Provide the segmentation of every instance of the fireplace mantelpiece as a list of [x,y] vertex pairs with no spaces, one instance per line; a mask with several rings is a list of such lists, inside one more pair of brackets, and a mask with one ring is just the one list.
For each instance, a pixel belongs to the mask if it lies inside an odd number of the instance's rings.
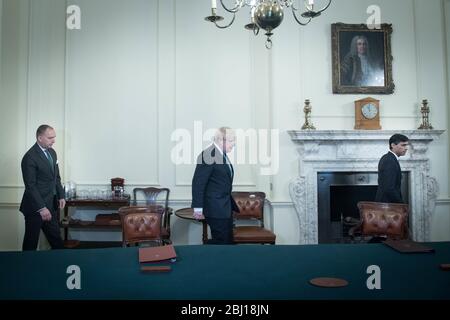
[[377,172],[378,162],[381,156],[387,152],[389,138],[396,133],[405,134],[410,140],[410,146],[406,155],[400,158],[400,165],[403,171],[409,172],[410,191],[409,195],[411,232],[414,240],[419,241],[427,241],[430,237],[430,221],[438,191],[436,179],[429,176],[429,161],[427,154],[429,143],[440,136],[445,130],[294,130],[290,130],[289,133],[293,141],[299,145],[299,175],[290,182],[290,192],[299,220],[299,244],[313,244],[318,243],[318,203],[317,172]]

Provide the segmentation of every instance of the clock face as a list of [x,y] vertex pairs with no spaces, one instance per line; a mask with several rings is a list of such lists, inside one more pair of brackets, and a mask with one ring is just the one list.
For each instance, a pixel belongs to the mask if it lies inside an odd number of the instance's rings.
[[372,119],[376,117],[378,113],[378,110],[376,106],[372,103],[366,103],[368,104],[363,105],[361,110],[364,117],[368,119]]

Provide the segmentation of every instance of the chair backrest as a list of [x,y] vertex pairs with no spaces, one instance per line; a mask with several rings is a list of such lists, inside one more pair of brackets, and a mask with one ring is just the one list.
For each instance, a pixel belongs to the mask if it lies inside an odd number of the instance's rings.
[[136,204],[139,200],[139,195],[143,195],[144,200],[147,205],[156,205],[161,200],[165,209],[162,219],[162,223],[164,228],[170,233],[170,213],[168,205],[169,201],[170,189],[166,188],[147,187],[145,188],[133,188],[133,199]]
[[264,205],[266,196],[264,192],[232,192],[232,196],[234,199],[240,211],[240,213],[234,212],[234,218],[239,220],[242,219],[252,219],[259,220],[262,228],[264,228]]
[[161,231],[161,220],[164,210],[164,206],[131,206],[127,207],[123,207],[119,208],[119,214],[121,219],[123,240],[123,245],[126,246],[130,244],[137,244],[143,242],[157,242],[158,244],[162,244]]
[[164,200],[164,205],[167,209],[170,191],[170,189],[166,188],[147,187],[145,188],[134,188],[133,191],[133,200],[137,201],[139,196],[137,195],[142,194],[147,204],[157,204],[158,198],[162,195],[163,195],[162,199]]
[[409,238],[408,225],[408,205],[395,203],[385,203],[361,201],[357,205],[360,213],[361,225],[361,232],[363,235],[374,236],[385,236],[389,238],[404,239]]

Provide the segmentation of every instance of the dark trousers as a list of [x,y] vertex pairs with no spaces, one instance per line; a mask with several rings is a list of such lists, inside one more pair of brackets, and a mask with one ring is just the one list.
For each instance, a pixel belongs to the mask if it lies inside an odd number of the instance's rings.
[[64,245],[63,241],[61,237],[58,219],[57,211],[54,207],[51,211],[52,217],[51,221],[43,221],[40,214],[37,212],[33,213],[29,213],[25,215],[25,233],[22,247],[23,251],[30,250],[36,250],[38,245],[40,230],[42,230],[46,237],[52,249],[63,249]]
[[233,217],[231,216],[230,218],[222,219],[214,218],[210,218],[206,217],[206,221],[209,226],[211,231],[211,237],[213,238],[208,240],[207,244],[233,244]]

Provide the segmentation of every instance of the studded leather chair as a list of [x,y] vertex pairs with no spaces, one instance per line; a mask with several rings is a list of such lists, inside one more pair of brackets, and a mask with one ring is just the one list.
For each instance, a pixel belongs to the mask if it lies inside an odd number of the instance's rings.
[[163,245],[163,241],[161,231],[161,219],[164,212],[164,206],[130,206],[128,207],[123,207],[119,209],[119,214],[121,219],[123,242],[123,246],[138,245],[141,243],[147,242],[158,245]]
[[350,237],[360,236],[363,238],[369,237],[370,238],[409,239],[408,220],[408,205],[395,203],[385,203],[361,201],[357,204],[360,214],[360,223],[349,231]]
[[[232,196],[240,210],[240,213],[234,212],[235,226],[233,230],[234,242],[238,244],[246,243],[275,244],[276,236],[273,232],[264,227],[264,210],[265,198],[266,196],[264,192],[232,192]],[[253,225],[245,225],[245,222],[250,220],[254,221]]]
[[165,210],[162,216],[162,227],[161,232],[164,243],[169,244],[171,243],[171,238],[170,218],[173,213],[173,209],[168,206],[170,190],[171,189],[165,188],[145,187],[147,188],[133,188],[133,200],[135,204],[140,204],[139,195],[144,196],[142,202],[144,202],[148,205],[154,205],[159,204],[164,205]]

